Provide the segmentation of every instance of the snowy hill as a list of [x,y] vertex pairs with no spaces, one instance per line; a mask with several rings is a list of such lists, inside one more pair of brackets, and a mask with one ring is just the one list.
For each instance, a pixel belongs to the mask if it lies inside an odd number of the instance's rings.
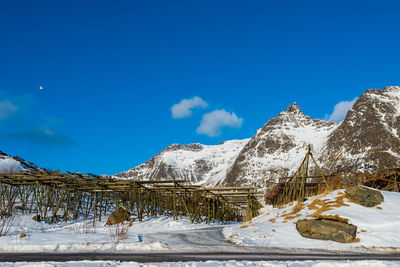
[[13,157],[6,154],[1,151],[0,152],[0,172],[8,172],[23,171],[34,170],[38,170],[41,169],[32,163],[26,161],[18,157]]
[[298,105],[294,103],[266,123],[251,139],[227,141],[223,144],[214,146],[207,146],[199,144],[179,145],[175,144],[168,147],[148,161],[116,176],[131,179],[189,179],[197,184],[237,186],[246,185],[254,185],[265,186],[265,182],[281,176],[291,175],[299,166],[307,150],[307,145],[312,144],[313,154],[325,172],[329,173],[342,169],[367,172],[372,172],[378,169],[400,166],[400,86],[390,86],[383,89],[369,89],[360,97],[349,111],[344,121],[339,124],[309,117],[303,114]]
[[116,175],[118,177],[125,178],[157,180],[164,179],[190,179],[193,183],[209,185],[214,185],[224,179],[226,171],[233,163],[239,153],[249,139],[237,140],[228,141],[218,145],[210,145],[192,144],[184,145],[174,144],[169,146],[148,161],[134,168]]
[[[400,246],[400,239],[398,239],[400,215],[397,208],[400,204],[400,194],[396,192],[392,192],[380,191],[384,197],[384,201],[377,207],[365,207],[351,201],[345,197],[344,189],[340,189],[332,192],[326,195],[320,195],[311,197],[305,202],[300,205],[296,203],[286,205],[280,208],[274,208],[270,210],[265,210],[263,214],[253,219],[251,222],[225,227],[224,232],[226,238],[230,239],[233,243],[248,246],[271,247],[302,248],[312,248],[342,250],[359,249],[363,248],[368,249],[374,249],[380,251],[397,251]],[[314,218],[313,215],[316,211],[316,207],[321,208],[322,203],[328,203],[331,207],[319,215],[323,216],[336,215],[348,220],[349,223],[357,226],[357,234],[358,242],[350,243],[340,243],[327,240],[321,240],[306,238],[303,237],[297,232],[295,222],[301,219],[308,218]],[[315,203],[321,203],[316,206]]]

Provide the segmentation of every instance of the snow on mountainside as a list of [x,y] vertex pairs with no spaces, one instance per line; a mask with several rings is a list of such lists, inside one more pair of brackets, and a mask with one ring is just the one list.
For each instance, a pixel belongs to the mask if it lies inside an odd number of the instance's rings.
[[9,156],[0,151],[0,171],[21,171],[23,168],[20,162]]
[[236,186],[257,184],[258,185],[263,185],[265,181],[281,176],[290,175],[297,169],[305,155],[308,144],[312,144],[314,153],[317,154],[323,147],[330,133],[338,127],[336,123],[312,118],[303,114],[297,104],[293,103],[276,117],[268,121],[262,129],[258,130],[255,136],[249,141],[227,173],[226,179],[220,184],[225,185],[232,185]]
[[249,139],[244,140],[233,140],[224,142],[218,145],[212,145],[192,144],[184,145],[174,144],[169,146],[148,161],[127,171],[114,175],[121,178],[153,180],[172,179],[190,179],[193,183],[213,186],[218,183],[221,179],[225,178],[227,168],[231,166],[239,153]]
[[38,170],[41,169],[32,163],[26,161],[18,157],[13,157],[9,156],[1,151],[0,152],[0,172],[8,172],[23,171],[34,170]]
[[331,134],[327,143],[319,159],[326,170],[333,171],[344,169],[354,170],[364,172],[372,172],[378,169],[397,167],[400,166],[400,86],[389,86],[384,89],[372,89],[368,90],[357,100],[352,109],[349,110],[345,119],[335,131]]
[[264,186],[266,182],[282,176],[292,175],[297,169],[305,155],[308,143],[312,145],[313,153],[319,164],[326,173],[330,173],[343,169],[366,172],[371,172],[384,168],[391,168],[400,166],[400,86],[389,86],[384,89],[370,89],[365,92],[348,112],[346,118],[339,124],[305,116],[295,102],[276,117],[270,120],[250,139],[229,141],[217,146],[205,146],[200,144],[178,145],[171,145],[145,163],[128,171],[118,174],[119,177],[138,179],[189,179],[196,184],[237,186],[252,185]]

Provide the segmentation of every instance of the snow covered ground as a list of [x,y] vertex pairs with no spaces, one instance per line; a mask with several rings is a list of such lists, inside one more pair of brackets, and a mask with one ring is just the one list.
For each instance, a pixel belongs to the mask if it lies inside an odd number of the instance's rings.
[[[65,222],[50,225],[44,222],[37,222],[32,220],[33,214],[28,215],[17,215],[14,225],[6,236],[0,237],[0,252],[71,252],[94,251],[143,251],[166,250],[177,248],[188,245],[178,241],[180,239],[172,238],[180,233],[190,232],[198,229],[222,225],[217,223],[208,225],[205,223],[197,223],[191,224],[189,219],[185,218],[175,221],[170,217],[165,216],[157,217],[151,217],[143,220],[142,222],[136,221],[131,224],[125,223],[124,226],[105,226],[107,217],[105,217],[93,227],[91,218],[84,220]],[[127,230],[126,238],[118,238],[115,231]],[[139,242],[139,235],[143,236],[142,238],[143,242]],[[23,238],[20,237],[23,232],[27,236]]]
[[[362,251],[368,250],[386,252],[400,252],[400,214],[398,210],[400,203],[400,193],[381,191],[385,199],[379,206],[371,208],[364,207],[349,201],[344,195],[344,190],[336,190],[326,195],[322,195],[309,198],[303,205],[292,204],[273,209],[269,207],[264,208],[261,215],[255,218],[250,222],[221,224],[223,223],[199,223],[191,224],[189,218],[183,218],[176,221],[167,216],[145,218],[142,222],[137,221],[118,226],[105,226],[106,216],[93,227],[91,218],[68,222],[61,222],[53,225],[32,220],[33,214],[27,215],[16,215],[16,221],[8,234],[0,238],[0,252],[46,252],[121,251],[135,252],[154,251],[213,251],[243,251],[264,249],[287,250],[297,251],[301,249],[316,249]],[[323,205],[331,207],[320,214],[325,215],[336,215],[349,220],[349,223],[356,225],[358,242],[345,244],[328,241],[304,238],[296,231],[295,222],[299,219],[310,217]],[[115,231],[126,231],[126,234],[118,235]],[[21,238],[21,234],[25,233],[26,237]]]
[[2,266],[35,267],[63,267],[67,266],[72,267],[95,267],[118,266],[144,267],[146,266],[157,267],[161,266],[166,267],[216,267],[220,266],[225,267],[235,267],[242,266],[255,267],[259,266],[276,267],[334,267],[338,266],[343,267],[368,267],[372,266],[377,267],[385,267],[400,266],[400,261],[379,261],[368,260],[364,261],[284,261],[286,262],[278,261],[217,261],[195,262],[174,262],[152,263],[123,262],[107,261],[74,261],[62,263],[48,262],[42,262],[36,263],[30,262],[8,263],[3,263]]
[[[379,206],[370,208],[364,207],[350,201],[343,196],[344,189],[334,191],[324,196],[321,195],[309,198],[303,207],[299,206],[294,209],[297,203],[287,205],[281,208],[277,208],[267,211],[266,209],[263,214],[255,218],[250,222],[237,225],[232,225],[225,227],[223,231],[225,236],[236,244],[247,246],[269,247],[323,249],[345,250],[370,249],[384,251],[400,251],[400,215],[399,211],[400,201],[400,193],[380,191],[384,197],[384,201]],[[322,212],[322,215],[338,215],[349,220],[348,222],[357,226],[357,238],[360,238],[359,242],[345,244],[336,242],[312,239],[302,237],[297,231],[295,225],[296,221],[303,218],[310,218],[313,213],[322,205],[323,201],[328,205],[332,206],[336,205],[341,207],[333,207],[329,210]],[[343,205],[338,204],[342,199]]]

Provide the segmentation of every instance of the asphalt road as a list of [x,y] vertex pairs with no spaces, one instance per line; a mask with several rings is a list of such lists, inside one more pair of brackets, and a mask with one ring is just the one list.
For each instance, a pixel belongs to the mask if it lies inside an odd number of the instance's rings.
[[144,237],[147,242],[163,241],[166,245],[171,246],[171,250],[167,251],[149,252],[138,252],[134,253],[126,252],[53,252],[39,253],[28,252],[10,253],[0,252],[0,262],[54,262],[77,261],[87,260],[90,261],[130,261],[143,263],[158,262],[172,262],[205,261],[209,260],[220,261],[232,260],[243,261],[294,261],[317,260],[396,260],[400,261],[400,253],[396,254],[363,253],[349,252],[340,252],[317,250],[300,250],[292,251],[275,248],[266,248],[244,247],[235,245],[226,241],[222,231],[222,227],[219,226],[179,232],[158,232],[150,234],[146,234]]
[[232,260],[243,261],[294,261],[317,260],[400,260],[400,254],[396,254],[350,253],[291,253],[245,252],[241,253],[236,252],[232,253],[229,252],[201,253],[192,252],[188,253],[118,253],[84,252],[82,253],[0,253],[0,262],[38,262],[49,261],[54,262],[77,261],[87,260],[92,261],[96,260],[107,261],[131,261],[143,263],[156,262],[175,262],[198,261],[205,261],[209,260],[220,261]]

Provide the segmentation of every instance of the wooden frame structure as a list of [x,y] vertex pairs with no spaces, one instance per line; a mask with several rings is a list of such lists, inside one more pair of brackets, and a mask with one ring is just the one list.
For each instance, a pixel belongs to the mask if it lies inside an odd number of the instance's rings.
[[184,216],[189,217],[192,223],[204,221],[208,223],[217,221],[239,221],[256,216],[261,205],[257,200],[258,194],[253,187],[204,187],[192,185],[186,180],[133,181],[89,174],[52,172],[48,171],[33,172],[5,173],[0,174],[0,216],[10,216],[15,208],[19,209],[26,213],[34,213],[37,220],[44,220],[51,224],[61,220],[67,221],[81,217],[93,216],[93,224],[109,213],[110,209],[122,206],[137,216],[137,220],[142,220],[144,216],[170,215],[177,219]]
[[[376,180],[383,182],[382,190],[391,190],[397,192],[399,191],[400,177],[400,168],[394,169],[389,174],[392,179],[385,178],[380,176],[345,170],[341,170],[329,175],[324,174],[311,153],[311,147],[309,144],[307,153],[300,166],[293,176],[279,178],[277,183],[268,190],[265,196],[265,200],[266,204],[271,204],[277,206],[297,201],[304,201],[307,197],[319,194],[323,192],[327,192],[341,188],[345,188],[352,185],[365,184],[372,186],[376,184]],[[315,169],[320,173],[316,175],[309,175],[310,158],[315,165]],[[379,171],[383,174],[391,169]],[[353,177],[349,179],[348,175],[352,175]]]

